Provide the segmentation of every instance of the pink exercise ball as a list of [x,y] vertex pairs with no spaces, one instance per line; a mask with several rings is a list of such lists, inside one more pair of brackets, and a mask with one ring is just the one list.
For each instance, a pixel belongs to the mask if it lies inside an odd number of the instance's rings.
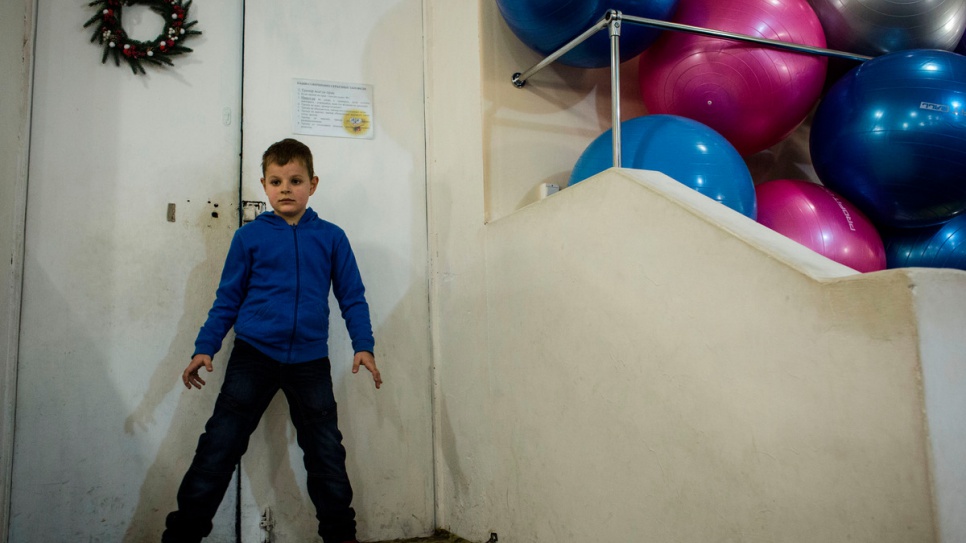
[[830,259],[861,272],[868,272],[886,269],[886,255],[882,238],[870,220],[853,205],[832,191],[820,185],[801,180],[783,179],[762,183],[755,188],[758,206],[758,222]]
[[[639,78],[641,95],[648,112],[679,115],[699,121],[719,131],[744,157],[763,150],[781,141],[800,125],[820,97],[826,76],[827,57],[779,50],[755,44],[668,30],[640,56]],[[680,0],[674,22],[757,37],[824,48],[826,44],[823,29],[816,15],[806,0]]]

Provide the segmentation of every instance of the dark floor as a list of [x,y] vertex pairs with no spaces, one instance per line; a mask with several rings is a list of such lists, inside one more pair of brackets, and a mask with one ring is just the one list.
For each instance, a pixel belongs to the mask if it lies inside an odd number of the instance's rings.
[[383,542],[379,543],[471,543],[471,542],[442,530],[439,530],[430,537],[407,539],[401,539]]

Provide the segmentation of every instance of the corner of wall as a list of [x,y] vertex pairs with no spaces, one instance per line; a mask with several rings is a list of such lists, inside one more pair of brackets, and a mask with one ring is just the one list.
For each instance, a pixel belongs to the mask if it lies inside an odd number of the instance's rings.
[[958,270],[938,270],[912,269],[908,271],[915,310],[921,366],[924,415],[928,433],[929,457],[929,472],[932,489],[935,520],[941,541],[966,541],[966,520],[961,513],[966,509],[966,474],[962,468],[962,458],[966,457],[966,428],[961,424],[962,414],[966,411],[966,337],[962,332],[966,327],[966,273]]
[[448,488],[452,485],[452,478],[447,475],[447,450],[444,444],[452,440],[452,433],[446,422],[444,391],[447,371],[458,358],[475,355],[470,349],[458,350],[453,345],[472,345],[477,342],[471,337],[459,337],[451,325],[456,316],[466,285],[482,285],[482,248],[481,233],[485,220],[482,174],[483,169],[481,91],[480,2],[453,2],[449,0],[424,0],[427,176],[427,202],[430,270],[430,310],[432,353],[435,515],[437,527],[449,527],[448,511],[450,507]]

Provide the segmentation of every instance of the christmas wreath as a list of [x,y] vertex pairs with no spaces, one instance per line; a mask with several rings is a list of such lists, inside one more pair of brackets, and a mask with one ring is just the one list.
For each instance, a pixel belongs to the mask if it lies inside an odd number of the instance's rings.
[[[90,42],[96,41],[103,46],[102,64],[106,62],[109,55],[113,56],[116,65],[120,66],[122,57],[128,63],[135,74],[146,74],[142,63],[149,63],[157,65],[174,65],[170,57],[193,51],[182,45],[183,40],[190,36],[202,33],[192,29],[198,21],[187,21],[191,1],[175,0],[95,0],[88,5],[97,8],[99,12],[85,23],[84,27],[97,25]],[[165,22],[161,33],[151,41],[134,40],[128,37],[121,23],[123,5],[145,4],[153,11],[162,16]]]

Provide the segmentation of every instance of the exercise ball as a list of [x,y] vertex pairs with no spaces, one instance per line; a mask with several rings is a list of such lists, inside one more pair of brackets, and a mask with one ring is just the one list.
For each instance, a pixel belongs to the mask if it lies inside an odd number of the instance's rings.
[[884,232],[883,236],[885,244],[888,268],[912,267],[953,268],[966,270],[966,213],[953,218],[945,224],[921,229],[891,230]]
[[887,54],[866,62],[843,77],[831,88],[816,110],[810,133],[810,153],[813,165],[822,183],[856,205],[880,227],[922,227],[941,223],[966,210],[966,57],[951,52],[934,50],[914,50]]
[[[685,33],[666,32],[639,59],[640,94],[648,112],[678,115],[694,119],[711,127],[726,137],[744,157],[768,148],[782,140],[800,125],[819,99],[825,81],[827,61],[825,57],[778,50],[748,43]],[[681,0],[674,21],[679,23],[817,47],[826,47],[821,24],[805,0]]]
[[872,222],[857,208],[827,188],[807,181],[790,179],[780,179],[759,184],[756,188],[759,223],[791,239],[828,258],[861,272],[880,271],[886,267],[886,256],[882,239]]
[[[603,17],[608,10],[618,10],[625,14],[654,19],[669,20],[675,11],[678,0],[497,0],[498,9],[512,32],[527,46],[545,56],[554,52],[590,28]],[[606,28],[595,34],[560,58],[558,62],[571,66],[585,68],[605,67],[610,65],[611,49],[609,33]],[[622,62],[638,55],[656,39],[661,30],[632,24],[622,24],[619,44]]]
[[952,50],[960,40],[966,23],[966,0],[810,0],[825,30],[826,39],[830,48],[872,56],[909,49],[935,49]]
[[[694,120],[668,115],[648,115],[621,122],[621,141],[622,167],[658,171],[752,219],[756,218],[756,206],[754,185],[746,164],[730,143],[712,129]],[[571,174],[569,184],[573,185],[613,166],[612,130],[608,130],[593,141],[580,156]]]

